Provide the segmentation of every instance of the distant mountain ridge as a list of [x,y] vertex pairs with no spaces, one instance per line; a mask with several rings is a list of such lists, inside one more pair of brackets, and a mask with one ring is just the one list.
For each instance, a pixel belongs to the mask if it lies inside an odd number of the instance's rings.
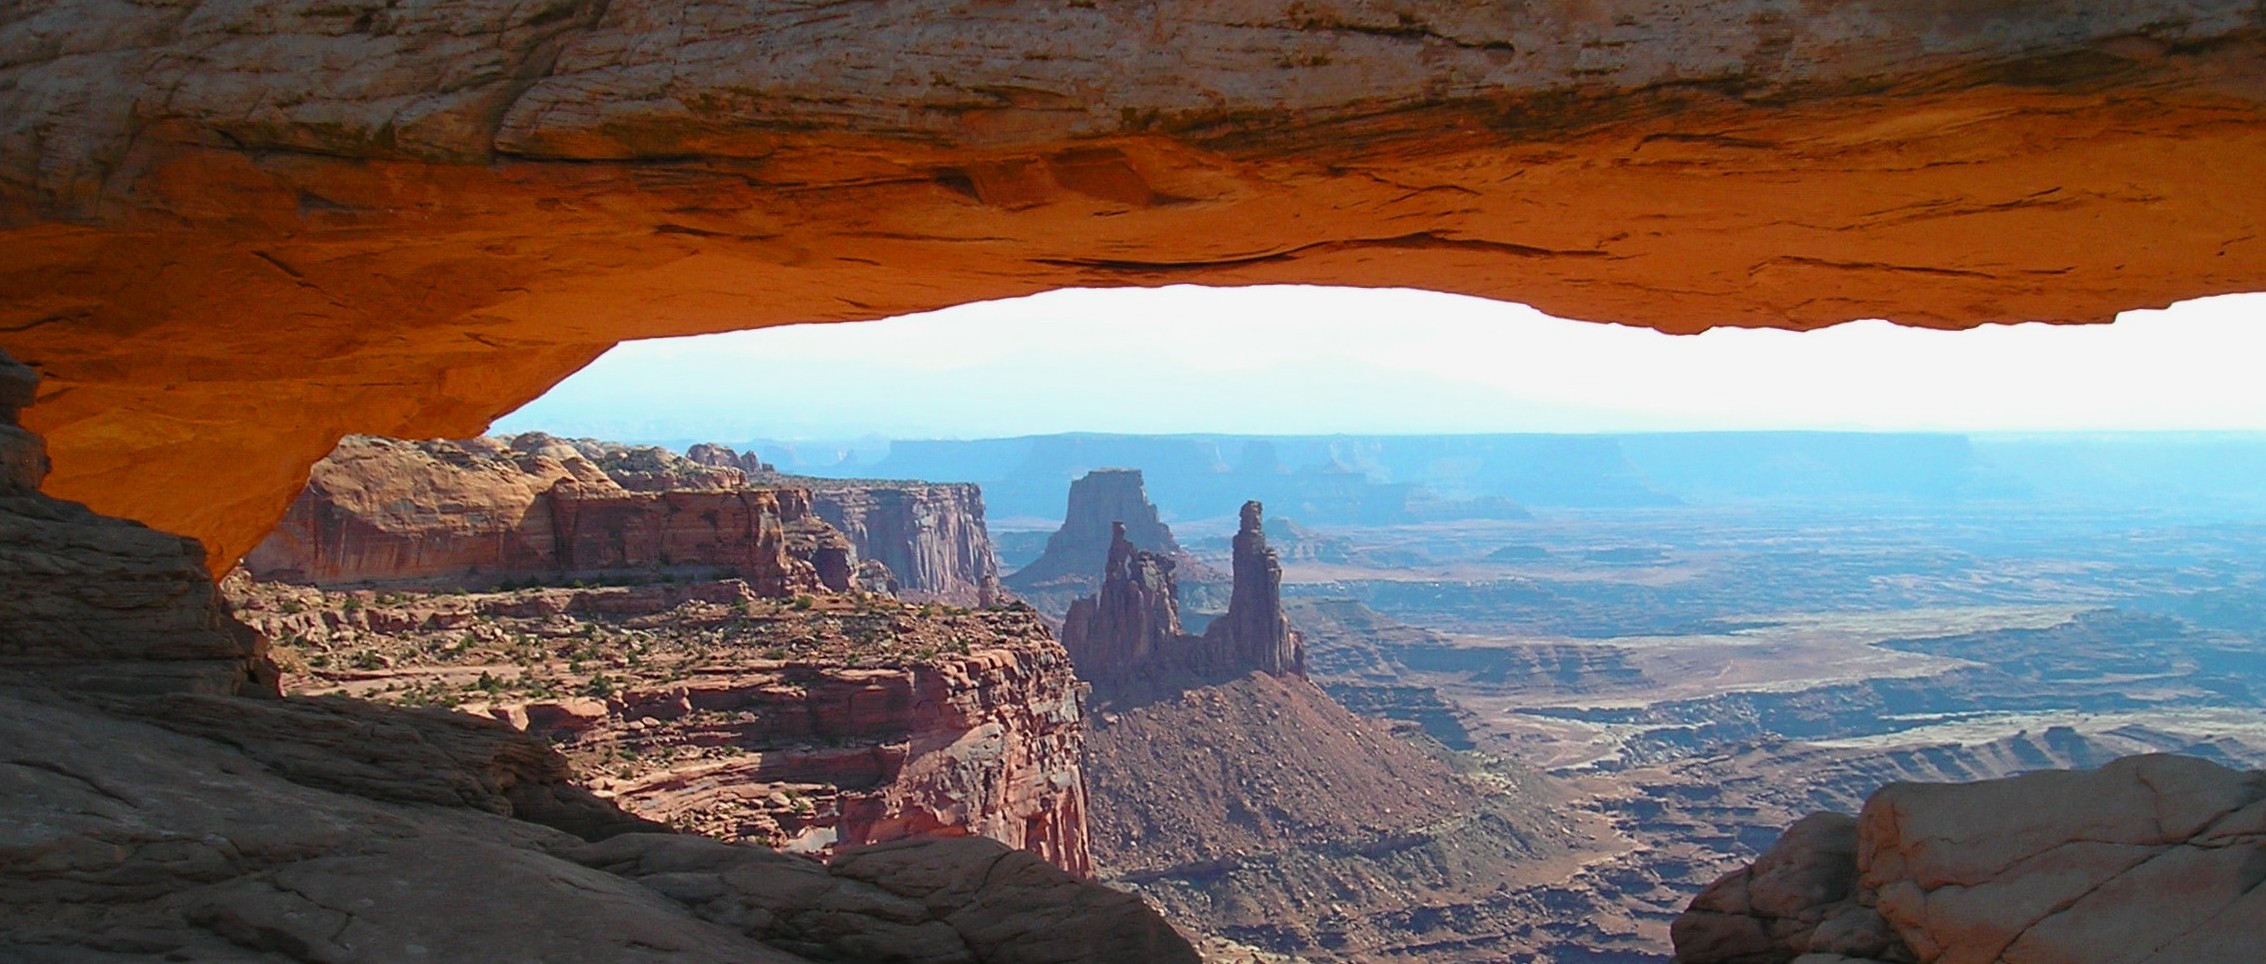
[[1281,516],[1312,524],[1373,524],[1441,519],[1517,517],[1518,507],[1625,508],[1762,500],[1778,502],[1955,505],[2011,501],[2075,505],[2146,504],[2183,510],[2266,504],[2266,433],[2083,433],[1997,434],[1770,431],[1579,435],[1533,434],[1372,436],[1124,435],[1081,433],[974,440],[870,440],[849,446],[755,441],[743,445],[784,470],[805,474],[978,482],[994,518],[1060,518],[1067,481],[1098,467],[1142,468],[1151,498],[1169,519],[1210,518],[1244,498],[1260,498]]

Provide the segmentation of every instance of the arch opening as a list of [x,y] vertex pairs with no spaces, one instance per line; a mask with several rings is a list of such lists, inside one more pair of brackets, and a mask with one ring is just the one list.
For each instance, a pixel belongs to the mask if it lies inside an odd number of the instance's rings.
[[[2167,749],[2243,768],[2266,763],[2266,720],[2242,685],[2263,642],[2240,627],[2266,578],[2248,548],[2266,521],[2266,426],[2238,344],[2255,329],[2260,295],[2225,296],[2091,327],[2023,325],[1944,333],[1860,322],[1820,332],[1724,331],[1686,337],[1550,319],[1518,306],[1415,291],[1171,288],[1064,292],[864,324],[796,327],[623,346],[496,428],[669,446],[705,467],[761,473],[763,485],[865,488],[976,482],[1005,585],[1055,621],[1075,663],[1120,638],[1106,610],[1117,548],[1083,582],[1048,564],[1081,517],[1079,488],[1139,468],[1125,577],[1173,586],[1175,606],[1144,610],[1143,632],[1194,652],[1233,616],[1245,498],[1263,501],[1283,612],[1304,637],[1299,666],[1158,695],[1078,664],[1094,687],[1083,798],[1019,823],[1025,846],[1092,851],[1096,873],[1147,887],[1185,927],[1278,950],[1378,954],[1448,942],[1495,952],[1660,954],[1669,950],[1665,915],[1770,844],[1810,809],[1855,809],[1883,780],[1973,779]],[[1372,890],[1321,908],[1244,864],[1190,862],[1208,838],[1337,880],[1419,882],[1427,898]],[[1543,918],[1615,922],[1553,943],[1510,933]],[[1404,730],[1358,756],[1320,733],[1361,733],[1385,719]],[[1482,793],[1396,741],[1414,741],[1493,783]],[[1395,819],[1443,819],[1414,842],[1363,835]],[[1212,786],[1173,768],[1193,758],[1235,776]],[[1501,909],[1501,917],[1441,915],[1428,899]],[[1307,821],[1305,836],[1256,816],[1273,807]],[[1408,869],[1447,852],[1461,878]],[[581,444],[649,471],[638,450]],[[1349,851],[1410,865],[1331,863]],[[813,419],[782,427],[770,414],[792,408]],[[1172,802],[1220,799],[1222,812]]]

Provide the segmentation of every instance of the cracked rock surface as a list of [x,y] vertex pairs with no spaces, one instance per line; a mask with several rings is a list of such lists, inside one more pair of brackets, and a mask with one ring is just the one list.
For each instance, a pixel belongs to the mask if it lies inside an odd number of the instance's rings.
[[2192,757],[2154,754],[2122,758],[2094,771],[2046,771],[1969,784],[1892,783],[1869,800],[1858,818],[1822,813],[1802,820],[1756,862],[1711,884],[1673,926],[1678,961],[1688,964],[1830,964],[1837,961],[1936,964],[2108,964],[2220,964],[2254,960],[2266,936],[2266,772],[2238,772]]

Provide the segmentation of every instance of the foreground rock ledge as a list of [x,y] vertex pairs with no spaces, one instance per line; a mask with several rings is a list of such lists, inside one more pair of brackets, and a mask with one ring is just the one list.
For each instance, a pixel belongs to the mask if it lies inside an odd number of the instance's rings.
[[1947,327],[2025,320],[2101,321],[2119,310],[2266,285],[2263,11],[2253,2],[2004,5],[1366,2],[797,6],[579,0],[138,5],[62,0],[0,22],[0,344],[51,378],[29,424],[51,440],[54,493],[204,541],[224,569],[273,524],[313,463],[349,430],[412,437],[467,437],[623,338],[881,316],[1068,285],[1297,282],[1418,286],[1520,300],[1563,315],[1692,331],[1716,325],[1820,326],[1862,316]]
[[1970,784],[1893,783],[1868,800],[1859,818],[1823,812],[1803,819],[1755,863],[1711,883],[1671,928],[1680,964],[1913,964],[2023,964],[2115,962],[2158,964],[2228,964],[2256,960],[2266,936],[2266,772],[2237,772],[2191,756],[2147,755],[2119,759],[2095,771],[2047,771]]
[[0,351],[0,763],[0,961],[67,962],[142,960],[361,962],[434,961],[895,961],[1020,963],[1195,961],[1194,951],[1148,906],[985,838],[902,839],[839,856],[830,867],[774,851],[681,834],[623,812],[576,783],[567,761],[547,744],[489,719],[335,698],[280,698],[263,640],[229,615],[200,567],[197,545],[36,493],[45,460],[38,438],[13,424],[36,380]]

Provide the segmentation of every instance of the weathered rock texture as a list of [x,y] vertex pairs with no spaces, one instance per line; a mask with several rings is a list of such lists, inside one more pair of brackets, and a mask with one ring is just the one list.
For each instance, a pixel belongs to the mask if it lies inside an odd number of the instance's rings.
[[[406,960],[785,962],[804,961],[974,962],[1193,961],[1193,951],[1138,899],[1091,884],[983,838],[906,841],[847,857],[830,868],[799,857],[654,829],[588,798],[564,810],[531,781],[558,756],[513,730],[461,716],[327,700],[261,700],[208,696],[106,700],[109,712],[0,682],[0,888],[0,959],[53,963],[139,960],[392,962]],[[574,834],[545,825],[564,815]]]
[[16,413],[31,400],[38,378],[0,351],[0,671],[33,671],[68,689],[140,692],[274,693],[275,675],[264,654],[264,641],[228,616],[204,567],[204,551],[194,540],[159,532],[136,523],[101,516],[80,505],[44,496],[39,489],[47,468],[42,439],[16,426]]
[[2251,0],[1937,5],[1619,0],[1476,6],[1439,0],[1027,5],[881,3],[842,8],[649,2],[136,4],[67,0],[31,8],[0,26],[0,342],[55,380],[31,419],[56,454],[55,494],[206,541],[223,570],[268,531],[316,461],[347,433],[464,438],[621,339],[808,321],[867,319],[1068,285],[1291,282],[1418,286],[1527,301],[1555,314],[1688,330],[1727,324],[1808,328],[1866,316],[1952,328],[1988,322],[2105,320],[2116,310],[2259,286],[2266,269],[2261,9]]
[[2048,771],[1971,784],[1893,783],[1869,799],[1858,819],[1824,813],[1802,820],[1754,864],[1712,883],[1673,928],[1678,960],[1686,964],[1863,961],[1963,964],[2055,962],[2233,962],[2253,959],[2266,939],[2266,772],[2237,772],[2192,757],[2149,755],[2122,758],[2094,771]]
[[826,484],[813,480],[809,484],[814,512],[855,544],[862,559],[882,563],[897,582],[896,595],[916,601],[936,601],[966,606],[988,606],[1000,598],[997,564],[985,525],[981,491],[973,484],[946,484],[871,482]]
[[[978,962],[1194,961],[1194,951],[1146,905],[988,840],[911,840],[843,858],[830,868],[764,849],[665,833],[575,783],[566,758],[540,741],[490,719],[334,698],[279,698],[256,635],[224,612],[191,542],[12,487],[0,496],[0,577],[0,748],[0,960],[35,962],[174,960],[385,962],[412,960],[787,962],[803,960]],[[0,407],[10,411],[29,379],[0,355]],[[39,451],[9,435],[8,460]]]
[[1242,510],[1241,529],[1235,538],[1234,589],[1228,613],[1213,621],[1201,637],[1182,632],[1172,559],[1134,547],[1122,523],[1112,523],[1112,538],[1099,594],[1074,601],[1064,622],[1061,640],[1081,676],[1094,684],[1098,699],[1139,698],[1169,693],[1182,686],[1232,679],[1253,672],[1304,678],[1305,660],[1303,645],[1282,614],[1279,564],[1264,540],[1259,503],[1247,501]]
[[335,592],[231,578],[228,586],[237,614],[275,640],[291,692],[347,694],[413,705],[450,705],[543,737],[562,750],[594,789],[638,815],[702,834],[822,856],[869,843],[916,836],[981,835],[1033,853],[1077,875],[1089,872],[1081,722],[1083,692],[1062,649],[1027,608],[956,611],[883,599],[827,596],[785,602],[756,595],[743,581],[463,593]]
[[846,536],[862,560],[882,565],[896,584],[890,593],[917,601],[934,601],[966,606],[987,606],[999,598],[997,563],[985,523],[985,508],[981,490],[975,484],[885,480],[844,480],[782,474],[753,452],[741,454],[724,445],[701,443],[688,447],[684,458],[703,465],[740,470],[755,485],[771,487],[809,490],[815,515]]
[[278,528],[246,557],[244,567],[257,577],[328,584],[489,584],[526,579],[727,574],[742,577],[767,594],[852,587],[857,559],[848,540],[815,516],[805,490],[749,488],[737,469],[713,469],[656,449],[605,448],[532,433],[515,438],[412,442],[360,436],[347,439],[320,464]]

